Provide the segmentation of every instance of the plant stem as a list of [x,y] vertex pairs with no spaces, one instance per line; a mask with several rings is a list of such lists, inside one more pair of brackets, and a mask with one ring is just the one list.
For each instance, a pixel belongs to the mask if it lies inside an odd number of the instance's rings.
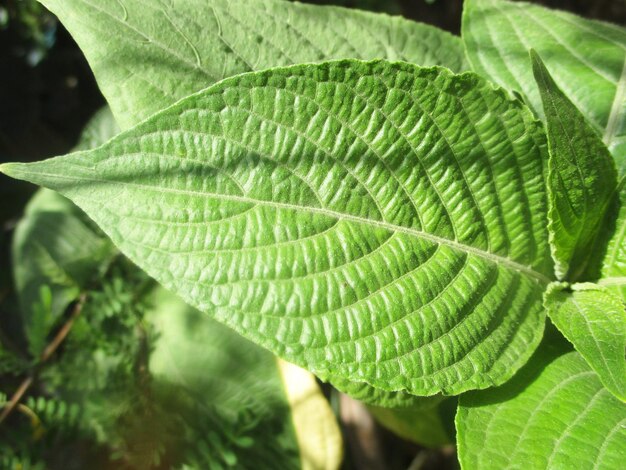
[[[45,363],[54,353],[70,332],[74,322],[81,312],[87,297],[83,292],[74,306],[67,320],[41,354],[39,364]],[[25,378],[13,395],[9,402],[5,406],[0,415],[0,424],[2,424],[17,406],[34,381],[34,375],[31,374],[29,377]]]

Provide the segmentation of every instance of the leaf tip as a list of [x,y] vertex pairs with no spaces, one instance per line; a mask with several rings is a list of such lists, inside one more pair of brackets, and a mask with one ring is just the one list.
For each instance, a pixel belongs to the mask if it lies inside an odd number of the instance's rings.
[[27,181],[31,182],[31,173],[30,168],[27,168],[32,164],[17,162],[13,162],[11,163],[6,163],[0,164],[0,173],[5,175],[14,179]]
[[14,179],[26,181],[38,185],[44,186],[47,180],[40,175],[42,169],[40,164],[44,162],[33,162],[31,163],[15,162],[7,163],[0,164],[0,172]]
[[6,176],[13,177],[15,173],[15,167],[19,164],[13,163],[2,163],[4,164],[0,164],[0,173],[2,173],[6,175]]
[[529,55],[531,62],[534,77],[537,83],[541,81],[545,80],[545,76],[549,74],[545,65],[539,54],[533,49],[529,49]]

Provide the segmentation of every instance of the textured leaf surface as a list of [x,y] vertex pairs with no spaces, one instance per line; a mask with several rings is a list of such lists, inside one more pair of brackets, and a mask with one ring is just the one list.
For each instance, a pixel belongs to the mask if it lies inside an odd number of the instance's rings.
[[526,361],[541,337],[545,316],[541,298],[552,269],[546,232],[545,137],[527,109],[472,73],[456,76],[441,68],[424,69],[405,63],[342,61],[316,65],[305,65],[237,76],[180,102],[94,151],[82,152],[34,164],[2,165],[3,172],[62,191],[92,216],[120,249],[152,276],[188,302],[283,357],[321,375],[368,383],[386,391],[404,390],[416,394],[454,393],[501,383]]
[[[158,388],[165,389],[183,406],[173,408],[187,420],[183,460],[188,464],[196,463],[201,468],[212,467],[220,463],[227,468],[295,468],[332,470],[338,468],[341,461],[341,436],[332,411],[311,374],[290,364],[279,365],[275,357],[227,328],[188,306],[171,294],[159,288],[154,299],[157,308],[148,317],[158,336],[150,361],[150,369]],[[180,396],[190,399],[187,404]],[[230,458],[222,460],[226,454]]]
[[459,458],[463,469],[499,470],[506,469],[622,469],[626,454],[626,405],[618,400],[602,385],[597,376],[578,353],[573,352],[554,358],[555,353],[542,346],[531,360],[510,382],[496,389],[469,393],[460,397],[460,404],[456,419]]
[[402,60],[423,65],[443,65],[455,71],[465,69],[463,48],[460,39],[431,26],[415,23],[401,18],[335,7],[322,7],[275,0],[161,0],[148,2],[143,0],[40,0],[58,16],[77,41],[87,58],[102,90],[121,126],[127,128],[194,92],[201,90],[224,78],[245,72],[265,69],[270,67],[345,58]]
[[578,110],[557,86],[539,56],[532,50],[531,55],[534,75],[538,85],[546,119],[549,150],[550,154],[549,167],[549,198],[550,204],[549,217],[550,221],[549,230],[557,277],[573,280],[584,271],[595,240],[617,189],[617,174],[614,161],[605,145]]
[[527,50],[535,49],[545,62],[559,87],[584,115],[603,139],[615,157],[622,174],[626,169],[626,30],[615,25],[584,19],[571,14],[521,2],[511,2],[500,0],[466,0],[462,25],[462,33],[468,56],[472,68],[502,86],[523,92],[535,110],[541,114],[541,100],[533,78]]
[[551,319],[556,326],[586,360],[608,390],[623,401],[626,401],[626,360],[624,356],[626,349],[626,310],[621,298],[606,289],[590,283],[573,284],[570,291],[557,284],[551,286],[546,296],[546,308]]

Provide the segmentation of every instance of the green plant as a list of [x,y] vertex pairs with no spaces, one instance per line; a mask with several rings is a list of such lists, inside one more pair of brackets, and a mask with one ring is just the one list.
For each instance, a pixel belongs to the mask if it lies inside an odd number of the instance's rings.
[[[438,446],[447,440],[444,423],[434,436],[405,420],[437,419],[458,398],[455,432],[463,468],[618,468],[626,453],[626,393],[625,226],[623,175],[626,168],[626,30],[529,4],[492,0],[466,0],[461,38],[398,18],[330,7],[316,7],[273,0],[233,1],[88,2],[84,0],[44,0],[82,46],[122,132],[100,146],[33,164],[0,165],[2,173],[56,190],[78,205],[126,257],[187,303],[267,349],[372,406],[383,423],[417,442]],[[205,341],[186,332],[176,337],[180,345]],[[35,331],[46,313],[36,313]]]

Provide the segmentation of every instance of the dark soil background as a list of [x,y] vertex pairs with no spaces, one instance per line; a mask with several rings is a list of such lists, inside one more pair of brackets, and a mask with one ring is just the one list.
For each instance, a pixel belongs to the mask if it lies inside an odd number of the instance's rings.
[[[34,0],[0,0],[0,161],[32,161],[64,153],[74,145],[83,126],[95,111],[105,104],[86,61],[72,38],[57,20]],[[421,453],[422,461],[413,460],[417,450],[416,446],[403,442],[372,423],[354,423],[362,428],[356,431],[344,420],[349,460],[345,468],[380,468],[384,461],[386,468],[455,468],[456,462],[453,449]],[[339,5],[403,15],[409,18],[428,23],[458,34],[460,29],[462,0],[308,0],[307,3]],[[12,228],[35,187],[0,176],[0,297],[10,289],[9,241]],[[533,2],[573,12],[582,16],[626,25],[626,0],[536,0]],[[360,437],[363,427],[370,426],[369,435]],[[372,454],[366,447],[372,445],[379,449]],[[363,413],[359,418],[367,420],[369,415]]]

